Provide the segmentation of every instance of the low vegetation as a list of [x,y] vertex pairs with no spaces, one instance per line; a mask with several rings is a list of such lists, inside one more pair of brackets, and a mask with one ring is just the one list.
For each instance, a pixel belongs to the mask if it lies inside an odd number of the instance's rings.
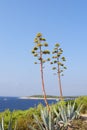
[[74,101],[68,101],[66,102],[62,101],[56,104],[51,105],[50,108],[50,112],[48,112],[46,108],[41,104],[40,103],[37,107],[28,109],[28,110],[21,111],[21,110],[11,112],[8,110],[5,111],[0,113],[0,118],[1,122],[0,126],[0,130],[33,130],[31,129],[36,130],[68,130],[68,128],[71,128],[71,130],[87,130],[87,122],[86,118],[81,117],[81,114],[87,114],[87,96],[83,97],[80,97],[78,98]]

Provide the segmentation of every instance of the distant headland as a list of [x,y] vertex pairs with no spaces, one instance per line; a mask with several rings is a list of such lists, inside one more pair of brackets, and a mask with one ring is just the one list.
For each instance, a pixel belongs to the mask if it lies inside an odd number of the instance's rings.
[[[43,95],[34,95],[30,96],[24,96],[18,98],[20,99],[44,99]],[[58,96],[47,95],[47,99],[50,100],[56,100],[61,98]],[[74,99],[78,97],[79,96],[63,96],[64,99]]]

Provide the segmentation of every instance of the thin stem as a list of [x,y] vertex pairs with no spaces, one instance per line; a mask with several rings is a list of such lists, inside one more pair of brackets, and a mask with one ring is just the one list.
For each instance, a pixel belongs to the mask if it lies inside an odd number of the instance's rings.
[[[60,68],[59,64],[58,65],[58,80],[59,86],[60,96],[60,100],[64,99],[63,98],[62,90],[61,81],[60,72]],[[59,57],[57,57],[57,62],[58,64],[59,62]],[[58,50],[57,48],[57,52],[58,54]]]
[[60,98],[62,101],[63,97],[62,90],[61,81],[60,72],[60,68],[58,64],[58,80],[60,93]]
[[46,95],[44,83],[43,70],[42,55],[41,46],[40,48],[40,65],[41,75],[42,85],[42,89],[44,97],[44,100],[46,105],[48,109],[49,112],[50,110],[50,109],[49,105],[47,101],[47,97],[46,99],[47,96]]

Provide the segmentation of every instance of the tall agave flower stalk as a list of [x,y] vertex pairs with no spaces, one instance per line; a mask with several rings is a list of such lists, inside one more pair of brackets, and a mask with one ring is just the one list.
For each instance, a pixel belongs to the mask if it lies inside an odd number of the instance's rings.
[[62,56],[63,51],[60,47],[60,44],[55,44],[55,46],[53,52],[52,51],[53,57],[52,56],[53,61],[51,62],[50,63],[50,64],[54,64],[54,67],[51,69],[56,70],[56,73],[54,73],[58,75],[58,80],[60,95],[60,100],[64,99],[63,98],[63,95],[61,81],[61,76],[63,76],[63,73],[64,69],[68,69],[64,66],[64,63],[66,60],[64,56]]
[[42,34],[40,33],[38,33],[35,38],[34,41],[35,45],[32,51],[32,53],[34,56],[35,58],[36,56],[39,61],[39,63],[37,62],[34,63],[36,64],[40,64],[41,79],[42,83],[42,89],[44,97],[44,100],[49,111],[49,108],[50,110],[49,105],[47,101],[45,88],[44,81],[44,76],[43,72],[44,66],[43,66],[46,61],[50,61],[50,58],[46,59],[42,58],[45,56],[43,55],[50,54],[50,51],[49,50],[45,50],[43,49],[49,45],[46,43],[46,39],[42,37]]

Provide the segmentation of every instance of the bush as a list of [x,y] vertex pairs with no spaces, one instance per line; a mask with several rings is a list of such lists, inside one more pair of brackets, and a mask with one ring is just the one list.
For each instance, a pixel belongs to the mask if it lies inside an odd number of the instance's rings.
[[80,96],[82,97],[78,97],[76,100],[77,106],[80,104],[83,104],[81,111],[81,113],[85,114],[86,112],[87,114],[87,96]]

